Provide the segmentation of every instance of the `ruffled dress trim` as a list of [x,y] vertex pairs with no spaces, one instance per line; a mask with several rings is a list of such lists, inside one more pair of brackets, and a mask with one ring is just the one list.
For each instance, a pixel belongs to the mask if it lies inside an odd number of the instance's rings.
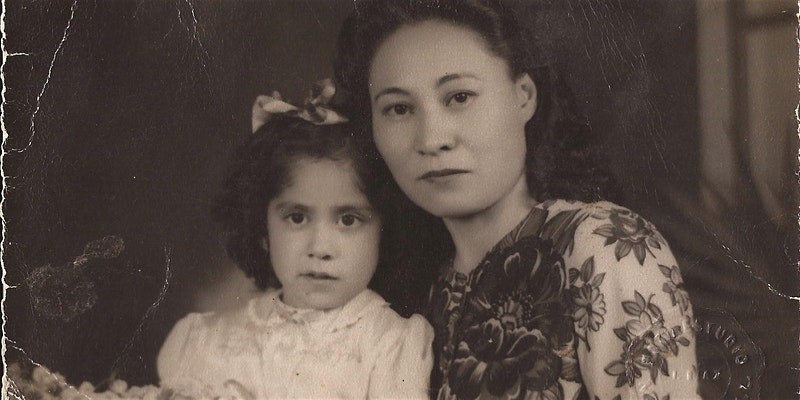
[[287,322],[303,325],[306,325],[313,330],[330,333],[346,328],[355,324],[365,316],[378,308],[387,307],[388,303],[377,294],[368,289],[363,291],[345,305],[336,309],[326,310],[307,309],[290,306],[281,300],[281,289],[272,289],[263,295],[251,300],[248,304],[246,311],[249,320],[257,326],[266,328]]

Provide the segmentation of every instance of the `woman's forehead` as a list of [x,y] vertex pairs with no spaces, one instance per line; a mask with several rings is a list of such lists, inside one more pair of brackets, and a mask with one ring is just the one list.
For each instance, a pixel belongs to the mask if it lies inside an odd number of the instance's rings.
[[482,76],[504,71],[502,66],[507,64],[503,59],[493,54],[486,41],[476,32],[469,28],[437,20],[429,20],[401,27],[389,36],[378,46],[371,64],[369,74],[371,90],[380,86],[419,82],[424,80],[428,84],[435,84],[444,76],[456,74]]

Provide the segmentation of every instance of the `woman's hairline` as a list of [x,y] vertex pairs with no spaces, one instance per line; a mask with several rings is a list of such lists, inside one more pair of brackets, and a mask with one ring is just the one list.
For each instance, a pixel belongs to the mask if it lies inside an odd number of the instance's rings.
[[[523,65],[516,73],[511,61],[508,57],[497,53],[484,33],[467,23],[453,20],[449,20],[440,16],[432,15],[421,19],[401,23],[392,29],[387,31],[379,38],[375,42],[365,66],[363,79],[367,86],[367,93],[371,85],[370,78],[374,61],[381,46],[392,36],[403,28],[412,27],[427,22],[439,22],[454,28],[466,29],[479,38],[486,50],[492,55],[502,60],[506,66],[508,75],[510,79],[514,80],[519,78],[525,74],[529,74],[528,68],[531,66]],[[368,101],[371,107],[371,96]]]

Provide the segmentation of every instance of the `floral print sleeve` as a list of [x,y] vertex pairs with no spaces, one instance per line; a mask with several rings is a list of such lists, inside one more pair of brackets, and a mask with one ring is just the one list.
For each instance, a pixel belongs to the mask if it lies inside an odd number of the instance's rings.
[[566,236],[564,257],[575,333],[578,339],[577,352],[583,383],[590,399],[678,399],[697,398],[697,375],[694,332],[691,328],[692,310],[676,261],[664,239],[651,224],[631,211],[610,203],[602,202],[560,212],[552,211],[550,221],[575,233]]

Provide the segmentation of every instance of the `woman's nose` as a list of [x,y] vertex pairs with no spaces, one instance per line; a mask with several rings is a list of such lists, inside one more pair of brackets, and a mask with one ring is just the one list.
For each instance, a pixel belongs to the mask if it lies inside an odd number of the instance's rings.
[[453,150],[457,144],[457,136],[456,127],[453,121],[441,112],[423,112],[418,132],[416,136],[416,148],[419,154],[424,155],[438,155],[440,152]]
[[316,224],[311,234],[308,251],[308,257],[326,261],[334,259],[335,251],[334,229],[323,224]]

